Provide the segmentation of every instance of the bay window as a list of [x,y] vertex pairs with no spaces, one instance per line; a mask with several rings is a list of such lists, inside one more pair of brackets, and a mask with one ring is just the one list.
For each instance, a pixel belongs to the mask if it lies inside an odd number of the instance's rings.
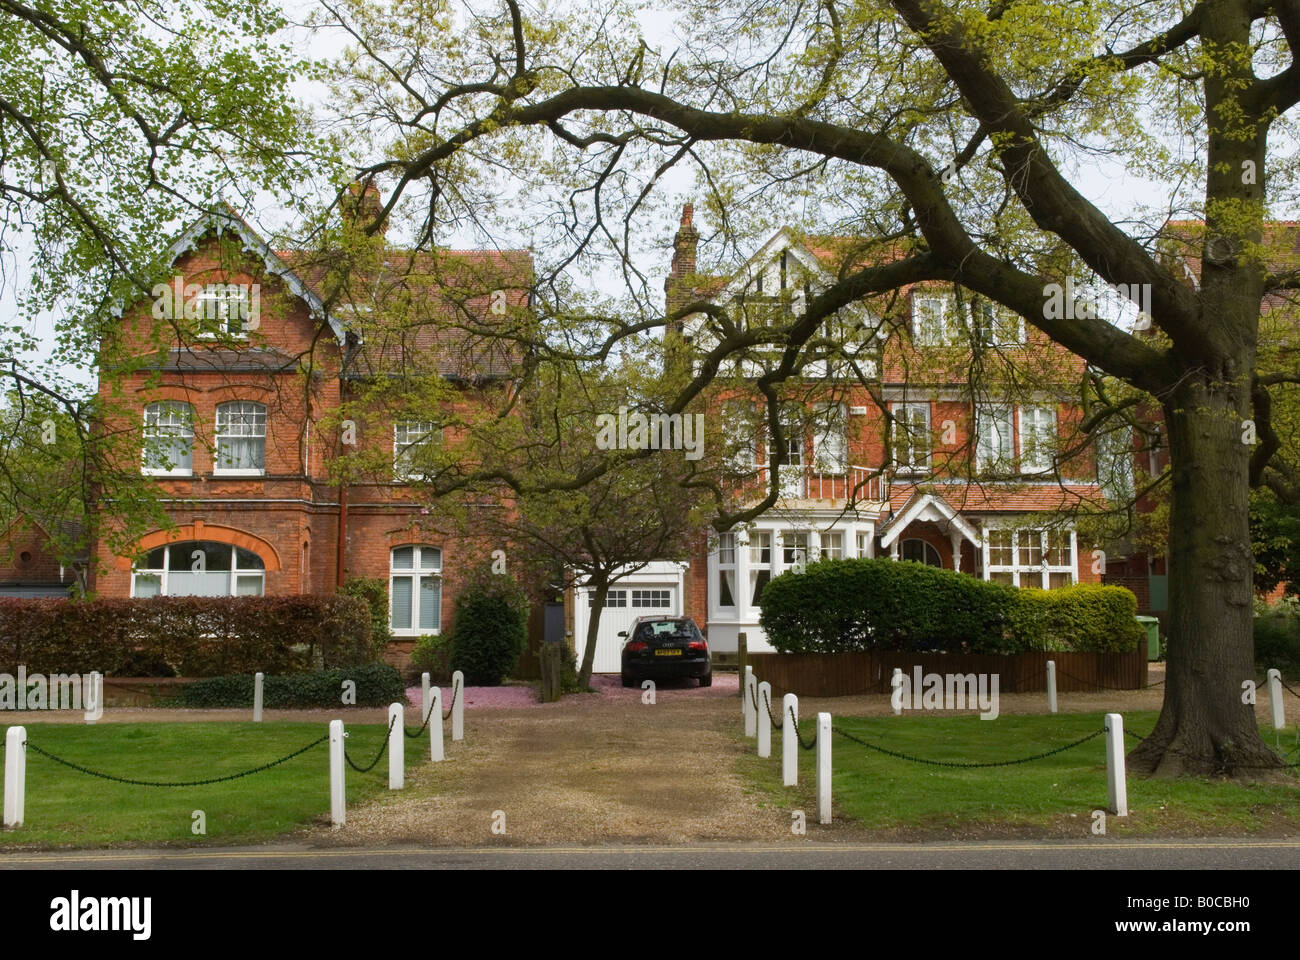
[[1053,528],[993,528],[985,531],[987,558],[985,565],[985,577],[990,580],[1016,586],[1051,589],[1072,585],[1076,579],[1076,546],[1073,531]]

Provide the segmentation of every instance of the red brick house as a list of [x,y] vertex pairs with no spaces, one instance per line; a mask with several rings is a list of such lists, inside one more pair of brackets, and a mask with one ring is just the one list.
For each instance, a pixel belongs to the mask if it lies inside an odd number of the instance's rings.
[[[274,251],[246,222],[233,214],[207,217],[189,228],[171,248],[172,279],[124,311],[111,348],[126,372],[101,378],[101,395],[125,413],[111,428],[140,430],[141,460],[130,466],[156,478],[175,529],[158,529],[138,539],[134,555],[113,553],[101,539],[91,586],[100,596],[329,594],[349,577],[376,577],[389,582],[393,635],[409,639],[447,628],[460,571],[489,555],[484,546],[460,537],[416,496],[420,464],[456,440],[457,409],[498,400],[515,388],[515,359],[458,331],[526,311],[533,267],[528,251],[440,251],[418,255],[379,246],[328,305],[330,279],[339,275],[335,259],[305,251]],[[423,382],[421,404],[401,387]],[[366,209],[378,209],[374,188],[361,198]],[[429,395],[446,416],[429,420]]]
[[[1092,450],[1077,430],[1081,417],[1077,396],[1084,363],[1017,317],[950,285],[928,283],[905,289],[898,298],[848,307],[827,323],[826,341],[845,343],[864,377],[857,377],[843,352],[812,359],[791,382],[795,396],[778,502],[751,524],[701,541],[679,593],[664,593],[672,578],[658,570],[659,590],[635,576],[613,601],[628,618],[662,605],[692,616],[707,632],[714,652],[734,652],[742,630],[751,650],[770,650],[759,624],[758,596],[766,582],[802,559],[885,556],[916,561],[1008,583],[1047,589],[1100,579],[1100,568],[1069,519],[1070,509],[1103,502]],[[805,297],[832,282],[840,265],[892,254],[856,252],[851,241],[779,231],[735,272],[723,278],[696,275],[698,234],[689,205],[684,211],[666,289],[669,311],[701,298],[738,307],[742,325],[763,324],[772,311],[798,311]],[[759,394],[748,387],[774,356],[750,350],[728,367],[706,406],[723,429],[709,431],[709,443],[723,442],[738,474],[736,502],[755,503],[766,494],[774,452],[764,433]],[[707,318],[697,313],[670,330],[697,356],[715,343]],[[985,385],[976,396],[969,374],[972,329],[984,345]],[[604,645],[618,642],[602,625],[598,662]]]

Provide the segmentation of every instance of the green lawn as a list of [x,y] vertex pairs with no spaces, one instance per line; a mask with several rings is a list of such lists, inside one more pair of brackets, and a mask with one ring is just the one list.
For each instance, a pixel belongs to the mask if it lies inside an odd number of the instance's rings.
[[[267,840],[304,824],[329,822],[327,741],[284,763],[247,777],[207,786],[177,788],[126,785],[108,781],[70,769],[28,749],[26,803],[23,827],[0,831],[0,847],[51,846],[92,847],[130,845],[226,844]],[[255,767],[302,748],[327,732],[327,723],[212,723],[27,724],[28,741],[55,755],[94,770],[139,780],[187,781],[217,777]],[[385,736],[388,724],[348,724],[348,754],[360,767],[371,763]],[[387,790],[387,754],[369,773],[360,774],[346,767],[348,805]],[[428,738],[406,739],[405,757],[408,768],[427,760]],[[195,809],[206,814],[206,837],[191,833]]]
[[[1012,766],[977,769],[942,768],[883,755],[833,733],[833,804],[835,818],[846,817],[868,828],[889,831],[981,835],[1019,832],[1088,837],[1092,811],[1107,807],[1103,736],[1048,758]],[[1129,818],[1108,817],[1107,834],[1184,834],[1272,832],[1295,833],[1300,827],[1300,785],[1242,785],[1222,780],[1151,780],[1128,777]],[[875,718],[834,717],[834,726],[893,751],[933,760],[985,762],[1019,759],[1064,745],[1102,727],[1103,714],[1005,715],[992,722],[973,716],[923,716]],[[741,767],[758,791],[780,806],[815,812],[814,751],[800,751],[800,785],[791,789],[781,786],[781,735],[774,730],[772,759],[760,760],[750,739]],[[1124,714],[1126,729],[1146,734],[1155,725],[1156,712],[1132,712]],[[1281,751],[1295,749],[1296,730],[1281,731]],[[799,725],[806,741],[815,736],[815,723],[807,718]],[[1260,732],[1273,744],[1272,728]],[[1129,738],[1128,750],[1138,742]]]

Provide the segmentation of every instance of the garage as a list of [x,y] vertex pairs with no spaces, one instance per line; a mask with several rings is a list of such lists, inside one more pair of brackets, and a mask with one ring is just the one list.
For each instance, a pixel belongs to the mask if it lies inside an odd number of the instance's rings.
[[[682,614],[682,593],[683,565],[670,562],[658,562],[616,582],[607,596],[605,607],[601,615],[593,668],[593,673],[619,673],[621,668],[621,650],[624,639],[617,634],[628,629],[633,620],[642,616],[678,616]],[[593,592],[584,587],[575,589],[574,642],[578,663],[582,662],[585,653],[586,637]]]

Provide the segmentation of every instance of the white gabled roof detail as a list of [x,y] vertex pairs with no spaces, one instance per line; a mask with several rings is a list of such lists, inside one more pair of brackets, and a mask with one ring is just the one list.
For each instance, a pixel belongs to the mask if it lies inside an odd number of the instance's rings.
[[881,526],[881,548],[889,547],[904,531],[912,523],[919,520],[943,520],[956,529],[976,547],[982,546],[982,540],[978,532],[945,500],[936,494],[928,493],[916,496],[894,517]]
[[802,266],[828,286],[835,280],[832,276],[802,242],[796,239],[794,232],[788,227],[783,227],[737,270],[733,277],[717,295],[715,302],[726,302],[740,295],[773,260],[781,252],[790,252]]
[[[326,319],[340,344],[345,342],[346,331],[340,321],[327,311],[324,303],[256,231],[241,218],[233,213],[210,212],[199,218],[183,231],[169,247],[167,254],[167,266],[173,266],[180,257],[196,248],[202,238],[215,231],[218,237],[228,230],[236,235],[242,242],[244,250],[260,260],[266,273],[280,278],[293,295],[304,301],[308,306],[314,320]],[[113,315],[120,318],[127,304],[120,303],[113,309]]]

